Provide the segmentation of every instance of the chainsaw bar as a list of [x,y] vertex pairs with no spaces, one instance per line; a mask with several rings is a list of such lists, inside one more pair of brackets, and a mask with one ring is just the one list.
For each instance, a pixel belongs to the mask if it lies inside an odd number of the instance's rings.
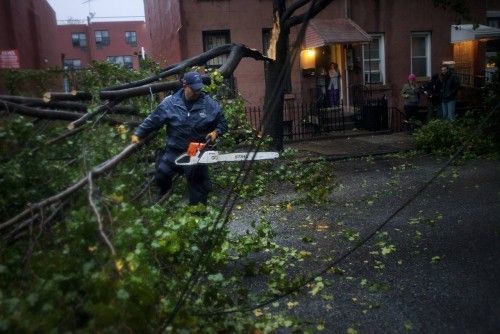
[[194,155],[190,155],[186,153],[179,156],[175,161],[175,165],[184,165],[207,164],[221,162],[230,162],[247,161],[264,160],[275,159],[279,157],[279,152],[252,152],[230,153],[221,154],[217,151],[209,151],[199,152],[199,151]]

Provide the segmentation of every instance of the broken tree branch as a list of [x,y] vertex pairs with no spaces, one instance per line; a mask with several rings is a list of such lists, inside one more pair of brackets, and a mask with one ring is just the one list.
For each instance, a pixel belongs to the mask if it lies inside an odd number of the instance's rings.
[[93,197],[94,195],[93,181],[92,176],[93,178],[93,173],[92,171],[88,173],[88,179],[89,189],[88,200],[90,205],[96,216],[99,232],[106,245],[107,245],[110,250],[112,255],[115,256],[116,252],[112,244],[104,231],[102,220],[102,218],[100,214],[96,204]]
[[72,112],[68,111],[52,110],[42,109],[31,107],[16,103],[5,100],[0,100],[0,109],[3,109],[2,104],[7,107],[9,112],[12,112],[31,117],[55,120],[61,120],[72,121],[77,119],[83,116],[83,113]]
[[103,91],[120,90],[127,89],[142,86],[154,82],[171,75],[177,74],[181,72],[186,68],[194,66],[199,66],[203,65],[208,61],[212,59],[221,55],[229,53],[233,45],[234,44],[226,44],[214,48],[194,57],[190,58],[179,63],[170,65],[163,70],[158,74],[144,79],[129,83],[121,85],[113,86],[104,88]]
[[[26,116],[36,118],[54,120],[75,121],[83,117],[88,114],[75,112],[59,110],[53,110],[36,108],[0,99],[0,110],[4,110],[6,108],[8,112],[12,112]],[[103,119],[107,122],[113,125],[126,123],[127,121],[112,116],[108,116]]]
[[295,12],[295,11],[304,6],[308,4],[312,0],[297,0],[297,1],[293,3],[288,6],[280,19],[283,24],[289,17],[291,17]]
[[[62,200],[68,197],[87,184],[88,180],[88,177],[84,177],[76,182],[72,185],[61,192],[55,195],[45,199],[37,203],[31,205],[26,209],[12,218],[0,224],[0,231],[4,230],[10,226],[19,222],[27,218],[33,211],[42,209],[49,205]],[[137,150],[153,137],[156,133],[150,134],[150,136],[136,144],[131,144],[126,147],[118,154],[99,165],[92,170],[93,176],[98,177],[111,170],[120,162],[129,156]]]
[[284,22],[285,29],[288,29],[294,26],[303,23],[306,19],[312,19],[331,3],[334,1],[332,0],[311,0],[315,2],[314,3],[313,8],[309,10],[309,9],[305,11],[305,13],[296,16],[292,16]]
[[85,101],[92,100],[92,96],[91,93],[79,91],[72,91],[71,93],[57,92],[48,92],[44,93],[43,98],[44,102],[57,101]]
[[67,129],[72,130],[84,124],[89,120],[95,116],[106,111],[111,110],[112,107],[116,105],[122,101],[122,99],[116,99],[118,100],[111,101],[107,101],[102,105],[98,107],[95,111],[89,112],[83,115],[78,119],[68,124]]
[[[51,109],[71,111],[88,112],[89,105],[80,102],[64,101],[54,101],[46,102],[41,98],[21,96],[4,95],[0,95],[0,100],[4,100],[32,107],[39,107]],[[112,113],[117,114],[134,115],[138,115],[139,113],[137,109],[130,106],[113,106],[112,109]],[[0,109],[2,106],[0,104]]]

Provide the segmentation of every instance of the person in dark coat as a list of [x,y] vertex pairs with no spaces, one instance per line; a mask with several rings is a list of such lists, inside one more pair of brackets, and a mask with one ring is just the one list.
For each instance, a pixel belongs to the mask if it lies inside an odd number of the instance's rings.
[[434,118],[442,118],[442,112],[441,108],[442,100],[441,96],[442,82],[440,74],[434,74],[431,79],[431,80],[426,83],[423,87],[423,92],[427,95],[428,99],[428,105],[427,122]]
[[456,106],[457,94],[460,87],[460,82],[458,76],[450,69],[448,65],[444,65],[441,67],[442,79],[442,106],[443,118],[452,121],[456,120],[455,110]]
[[201,164],[186,166],[179,166],[175,164],[175,159],[187,151],[190,142],[205,142],[208,137],[213,141],[227,131],[227,123],[224,115],[218,103],[208,95],[202,92],[203,85],[201,75],[197,72],[186,72],[182,80],[183,87],[175,93],[165,98],[151,114],[137,127],[131,139],[132,143],[136,143],[154,131],[165,125],[167,126],[166,148],[157,167],[156,174],[156,180],[162,197],[172,186],[172,179],[175,174],[184,174],[187,180],[190,204],[195,205],[199,203],[206,204],[211,187],[207,165]]

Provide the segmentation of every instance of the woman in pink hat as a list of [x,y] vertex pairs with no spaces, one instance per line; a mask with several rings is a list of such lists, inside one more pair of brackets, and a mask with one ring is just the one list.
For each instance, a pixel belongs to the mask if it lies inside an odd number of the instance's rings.
[[420,94],[420,87],[416,83],[416,77],[413,73],[408,76],[408,82],[404,85],[401,93],[404,101],[404,109],[407,121],[410,121],[410,119],[416,117],[418,113]]

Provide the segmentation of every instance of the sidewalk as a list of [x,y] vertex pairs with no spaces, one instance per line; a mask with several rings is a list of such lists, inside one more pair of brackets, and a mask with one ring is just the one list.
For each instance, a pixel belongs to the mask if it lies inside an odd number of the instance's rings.
[[393,133],[379,133],[375,134],[367,133],[353,133],[351,137],[348,133],[346,136],[330,138],[320,138],[322,139],[294,142],[285,144],[285,148],[292,148],[298,150],[303,158],[311,158],[324,157],[330,160],[340,160],[353,157],[358,157],[372,155],[380,155],[407,151],[415,148],[413,136],[405,132]]

